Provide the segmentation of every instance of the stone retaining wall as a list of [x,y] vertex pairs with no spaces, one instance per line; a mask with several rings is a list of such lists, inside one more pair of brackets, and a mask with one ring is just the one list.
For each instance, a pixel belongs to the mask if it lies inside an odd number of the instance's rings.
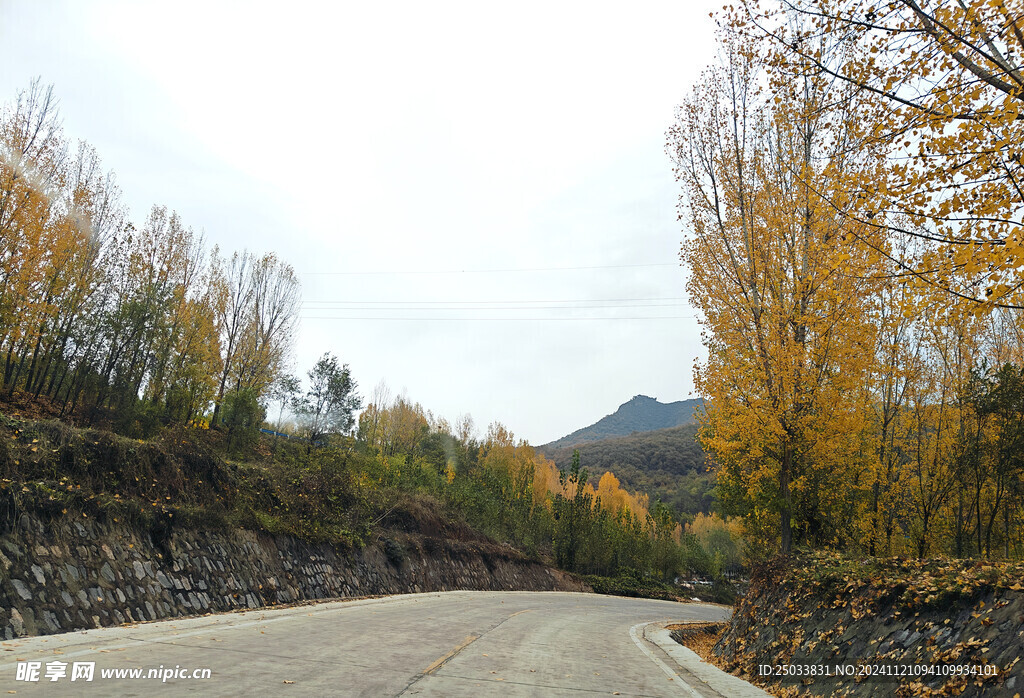
[[14,530],[0,537],[0,639],[51,633],[317,599],[459,589],[484,590],[583,590],[583,585],[564,574],[523,558],[517,552],[491,543],[463,543],[403,534],[382,538],[358,552],[346,552],[329,544],[312,544],[292,538],[241,530],[221,531],[177,531],[155,545],[150,535],[118,525],[86,520],[47,526],[29,514],[22,514]]

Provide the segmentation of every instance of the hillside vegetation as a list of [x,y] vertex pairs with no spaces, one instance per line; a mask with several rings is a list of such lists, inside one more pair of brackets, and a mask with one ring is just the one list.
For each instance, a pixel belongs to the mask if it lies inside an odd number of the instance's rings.
[[140,440],[100,430],[76,428],[56,420],[36,421],[0,415],[0,528],[12,531],[24,512],[54,523],[86,519],[125,523],[149,534],[157,546],[176,529],[205,530],[244,528],[357,548],[393,529],[456,540],[507,543],[533,557],[568,571],[624,579],[601,587],[640,593],[671,594],[671,588],[658,584],[685,573],[716,577],[724,570],[720,557],[694,533],[687,532],[665,507],[648,507],[646,498],[624,490],[610,472],[594,479],[577,463],[564,473],[498,425],[491,428],[484,439],[455,437],[444,422],[430,422],[421,407],[398,400],[393,406],[365,410],[357,437],[331,436],[318,445],[260,435],[254,427],[235,431],[177,426],[162,429],[155,438]]
[[282,444],[273,459],[265,442],[245,454],[242,460],[225,459],[226,436],[220,432],[179,428],[166,429],[156,438],[144,441],[90,429],[77,429],[58,421],[33,422],[0,415],[0,526],[10,531],[21,512],[33,512],[47,520],[95,518],[133,524],[162,540],[176,527],[213,528],[241,527],[351,546],[362,546],[385,501],[361,484],[352,467],[354,456],[338,449],[324,449],[307,456],[298,444]]
[[604,417],[595,423],[542,446],[545,449],[555,449],[563,447],[570,447],[614,437],[630,435],[635,432],[644,432],[663,429],[695,423],[695,410],[703,409],[701,400],[685,400],[665,404],[645,395],[638,395],[622,405],[612,414]]
[[[625,488],[642,492],[652,501],[662,501],[686,519],[699,512],[710,513],[713,502],[712,490],[714,485],[713,473],[708,472],[705,455],[697,440],[697,425],[687,425],[679,427],[646,432],[585,443],[579,446],[581,462],[594,472],[613,471]],[[568,468],[572,461],[573,447],[565,446],[553,448],[549,445],[537,449],[540,453],[554,460],[560,471]]]

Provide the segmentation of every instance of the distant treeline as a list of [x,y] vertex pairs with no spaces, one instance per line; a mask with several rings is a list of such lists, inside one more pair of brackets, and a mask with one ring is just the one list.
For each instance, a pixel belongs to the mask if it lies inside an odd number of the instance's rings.
[[96,151],[84,142],[71,144],[62,131],[52,91],[36,81],[0,113],[0,361],[3,389],[8,398],[17,390],[50,403],[61,416],[77,413],[91,419],[108,412],[146,432],[145,423],[187,422],[213,409],[215,418],[228,394],[244,396],[237,402],[252,406],[279,377],[292,340],[299,302],[299,285],[292,267],[270,254],[260,256],[245,252],[226,253],[205,247],[204,241],[173,212],[155,205],[143,222],[131,222],[112,173],[104,171]]
[[377,486],[434,495],[456,510],[476,529],[535,554],[550,555],[559,567],[586,574],[610,575],[636,574],[670,581],[680,573],[714,576],[737,570],[742,546],[738,525],[705,517],[694,531],[685,530],[670,508],[659,502],[651,504],[645,494],[627,490],[610,470],[577,454],[563,470],[499,424],[491,424],[484,439],[474,438],[472,420],[465,416],[454,426],[401,397],[393,401],[378,394],[360,416],[356,447],[363,455],[366,478]]

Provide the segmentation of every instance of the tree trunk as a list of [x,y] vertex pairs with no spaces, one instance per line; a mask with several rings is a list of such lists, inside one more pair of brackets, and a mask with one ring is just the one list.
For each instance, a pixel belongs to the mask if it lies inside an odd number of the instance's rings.
[[879,507],[880,489],[877,477],[873,487],[872,514],[872,524],[873,532],[870,539],[869,546],[869,556],[876,556],[876,542],[880,537],[879,533],[880,521]]
[[930,522],[929,523],[930,516],[929,512],[925,512],[922,517],[922,530],[920,538],[918,542],[918,558],[924,558],[928,549],[928,534]]
[[792,544],[791,515],[792,498],[790,490],[790,482],[792,466],[792,445],[787,442],[783,449],[783,456],[780,469],[780,494],[781,498],[780,521],[781,551],[784,555],[791,552]]

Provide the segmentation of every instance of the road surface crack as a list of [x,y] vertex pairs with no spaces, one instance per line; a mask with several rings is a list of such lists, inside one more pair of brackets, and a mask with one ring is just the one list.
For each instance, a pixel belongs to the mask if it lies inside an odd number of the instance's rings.
[[421,672],[414,676],[398,695],[403,695],[407,693],[411,687],[427,676],[435,674],[441,667],[456,656],[472,643],[495,630],[512,618],[523,613],[529,612],[534,609],[525,609],[511,614],[503,619],[480,634],[472,634],[466,637],[462,642],[447,653],[436,660],[429,666]]

